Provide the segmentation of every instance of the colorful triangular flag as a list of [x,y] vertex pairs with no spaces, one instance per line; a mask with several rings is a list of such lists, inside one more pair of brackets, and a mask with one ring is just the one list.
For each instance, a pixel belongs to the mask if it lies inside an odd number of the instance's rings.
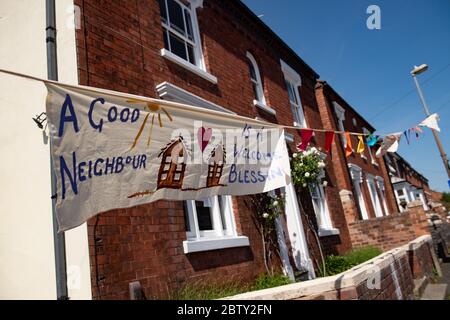
[[363,135],[359,135],[358,138],[358,143],[356,152],[359,154],[360,154],[365,151],[365,146],[364,142]]
[[345,132],[344,134],[346,139],[346,143],[345,150],[346,157],[349,157],[353,152],[352,146],[351,137],[349,132]]
[[333,144],[335,134],[334,131],[327,131],[325,134],[325,148],[326,153],[329,153],[331,150],[332,142]]
[[305,151],[307,147],[309,144],[314,132],[310,129],[300,129],[301,141],[298,145],[297,148],[302,151]]

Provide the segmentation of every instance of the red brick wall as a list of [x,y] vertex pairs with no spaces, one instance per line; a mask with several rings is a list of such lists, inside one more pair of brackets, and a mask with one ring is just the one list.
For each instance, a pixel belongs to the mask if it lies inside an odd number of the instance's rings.
[[[251,218],[251,211],[240,201],[234,205],[239,207],[239,214],[236,221],[239,233],[248,236],[251,246],[205,252],[193,253],[186,255],[183,250],[183,242],[186,238],[184,223],[183,203],[177,202],[157,201],[159,202],[127,209],[115,210],[99,215],[97,227],[95,227],[97,218],[91,219],[88,224],[93,292],[93,299],[129,299],[128,283],[139,280],[148,299],[167,297],[183,287],[187,283],[193,283],[200,279],[204,281],[225,282],[231,281],[240,282],[247,282],[263,272],[262,248],[259,233],[254,227]],[[97,286],[97,267],[99,281]]]
[[361,247],[369,245],[376,246],[380,248],[384,251],[403,245],[415,239],[420,236],[429,234],[428,221],[425,213],[421,204],[417,202],[413,202],[408,207],[408,211],[370,220],[363,220],[350,223],[349,228],[353,246],[356,247]]
[[[314,89],[316,74],[247,14],[243,11],[237,1],[204,1],[204,7],[197,10],[206,70],[218,78],[217,86],[162,57],[159,51],[164,47],[158,2],[154,0],[125,1],[121,0],[75,0],[82,13],[82,28],[76,32],[80,84],[103,88],[152,97],[158,97],[155,86],[166,81],[241,115],[253,118],[257,116],[278,123],[292,125],[293,121],[283,75],[280,65],[280,57],[302,76],[302,85],[299,91],[308,126],[319,128],[323,126],[317,105]],[[149,298],[165,296],[187,282],[197,279],[215,279],[237,277],[243,280],[250,280],[263,270],[260,243],[260,238],[251,221],[251,213],[244,205],[242,198],[236,198],[235,216],[241,234],[250,237],[250,247],[184,255],[181,244],[185,237],[182,203],[161,201],[157,203],[124,210],[116,210],[99,215],[97,231],[98,243],[96,260],[93,233],[96,219],[89,221],[91,260],[94,288],[97,282],[96,271],[98,265],[101,286],[94,293],[94,298],[128,298],[128,282],[139,280]],[[341,235],[327,242],[326,248],[331,252],[344,251],[350,247],[348,231],[338,193],[337,178],[330,163],[326,169],[330,184],[326,191],[334,225],[341,229]],[[248,70],[246,51],[251,52],[257,61],[264,85],[265,97],[268,105],[277,111],[276,117],[266,114],[252,104],[254,98]],[[295,136],[295,143],[299,143],[299,133],[294,130],[288,130]],[[316,143],[323,145],[323,137],[317,136]]]

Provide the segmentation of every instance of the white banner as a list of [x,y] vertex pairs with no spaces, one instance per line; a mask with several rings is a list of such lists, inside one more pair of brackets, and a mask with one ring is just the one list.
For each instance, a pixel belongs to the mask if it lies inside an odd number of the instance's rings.
[[52,155],[57,183],[57,199],[56,208],[60,232],[74,228],[96,214],[117,208],[125,208],[162,199],[175,200],[204,199],[214,195],[243,195],[261,193],[283,187],[290,183],[290,168],[283,130],[277,126],[230,114],[158,100],[117,93],[105,90],[62,86],[54,84],[47,84],[48,91],[47,110],[52,148]]

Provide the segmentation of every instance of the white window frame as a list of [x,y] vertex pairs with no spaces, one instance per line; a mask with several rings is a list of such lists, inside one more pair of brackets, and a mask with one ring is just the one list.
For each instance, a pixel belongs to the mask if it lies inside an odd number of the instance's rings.
[[[170,25],[170,19],[168,12],[167,0],[161,0],[165,2],[169,24],[161,20],[161,24],[163,28],[163,32],[167,34],[169,48],[161,48],[161,56],[183,67],[216,85],[218,81],[216,77],[207,72],[203,54],[200,34],[197,17],[196,9],[203,6],[203,0],[189,0],[190,7],[187,6],[179,0],[169,0],[175,2],[181,6],[183,10],[188,9],[191,19],[191,23],[193,36],[193,40],[188,38],[172,27]],[[195,64],[171,52],[170,47],[170,43],[169,32],[171,32],[175,35],[193,46],[194,57]],[[183,20],[186,28],[186,19],[183,11]],[[186,54],[188,57],[187,48],[186,50]]]
[[[183,242],[184,252],[189,253],[235,247],[248,246],[249,242],[248,237],[242,236],[238,236],[235,222],[231,196],[215,196],[202,200],[210,207],[213,230],[200,230],[199,227],[195,200],[186,200],[187,216],[189,223],[190,230],[186,231],[187,240]],[[223,212],[220,211],[219,200],[223,200]],[[222,215],[226,226],[224,229],[222,222]]]
[[376,176],[375,179],[377,183],[377,186],[380,192],[382,202],[385,212],[386,216],[390,214],[387,204],[386,197],[386,191],[384,181],[382,177],[378,176]]
[[355,197],[361,213],[363,221],[364,220],[368,220],[369,218],[365,202],[364,196],[362,192],[361,185],[363,181],[362,169],[356,165],[350,164],[349,163],[349,167],[352,180],[356,194]]
[[[335,114],[337,118],[338,122],[338,127],[339,131],[341,131],[345,132],[345,128],[344,124],[345,118],[345,109],[338,104],[337,102],[333,101],[332,103],[334,107]],[[345,135],[340,134],[341,140],[341,142],[344,148],[346,148],[345,147],[347,143]]]
[[429,208],[426,201],[425,195],[423,189],[417,189],[416,195],[418,195],[421,202],[422,202],[424,210],[427,211],[429,210]]
[[[307,128],[307,123],[305,115],[301,101],[301,99],[298,88],[300,87],[302,83],[300,75],[291,67],[287,63],[280,59],[280,63],[286,85],[288,85],[292,87],[293,94],[296,101],[292,101],[288,91],[289,101],[294,120],[293,125],[300,128]],[[287,87],[286,90],[290,90]]]
[[381,203],[379,199],[378,194],[376,188],[374,175],[368,174],[366,176],[366,181],[370,196],[372,204],[375,214],[376,217],[381,217],[383,216],[383,212],[381,207]]
[[[404,183],[398,183],[394,184],[394,192],[398,205],[400,212],[403,212],[407,209],[405,209],[401,206],[401,202],[405,199],[406,203],[410,203],[408,187],[406,182],[402,182]],[[403,193],[403,195],[399,195],[398,191],[400,191],[400,189]]]
[[[319,230],[319,236],[326,236],[339,234],[339,230],[333,227],[328,207],[326,194],[320,179],[312,186],[310,186],[310,193],[312,200],[315,213],[318,224]],[[314,188],[318,196],[317,198],[320,202],[319,206],[314,200]]]
[[255,106],[273,115],[276,115],[276,111],[272,108],[267,105],[265,96],[264,92],[264,88],[260,72],[259,67],[254,56],[250,52],[246,52],[246,56],[248,60],[247,62],[251,65],[255,73],[256,79],[252,79],[251,74],[249,74],[250,80],[252,84],[252,93],[253,91],[253,84],[256,88],[256,90],[258,97],[254,97],[253,104]]
[[[168,19],[167,23],[161,20],[161,24],[163,27],[164,31],[167,35],[169,48],[165,49],[172,53],[172,51],[170,48],[170,40],[169,33],[172,33],[186,43],[190,44],[193,48],[194,57],[195,65],[200,68],[204,70],[204,65],[203,56],[199,33],[199,29],[197,20],[196,11],[197,7],[201,5],[198,1],[194,2],[192,1],[189,6],[185,5],[182,1],[176,0],[160,0],[165,2],[166,14]],[[168,1],[172,1],[178,4],[182,9],[183,15],[182,13],[185,30],[187,29],[186,17],[184,13],[185,10],[189,12],[191,19],[193,41],[174,28],[170,24],[170,19],[168,7]],[[186,56],[188,57],[188,52],[186,47]],[[190,63],[189,60],[185,60]]]

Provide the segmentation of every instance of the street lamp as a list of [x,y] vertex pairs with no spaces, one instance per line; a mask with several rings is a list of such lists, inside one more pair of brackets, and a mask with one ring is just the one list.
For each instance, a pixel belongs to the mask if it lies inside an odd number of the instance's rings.
[[[427,105],[422,91],[416,76],[428,70],[428,65],[424,64],[423,64],[419,66],[415,66],[413,70],[412,69],[411,74],[414,80],[418,93],[424,109],[426,115],[430,117],[430,112]],[[437,145],[447,173],[449,180],[450,178],[450,171],[449,162],[448,160],[441,142],[437,131],[431,128]]]

